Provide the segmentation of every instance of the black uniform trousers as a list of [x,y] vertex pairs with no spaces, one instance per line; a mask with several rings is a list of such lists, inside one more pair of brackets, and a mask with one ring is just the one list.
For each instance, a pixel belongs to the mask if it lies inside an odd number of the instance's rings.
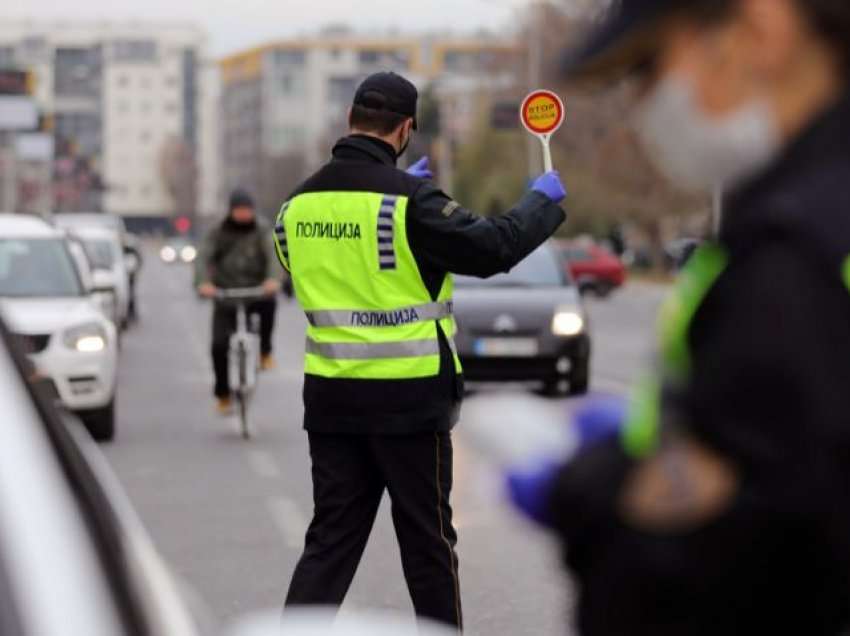
[[[236,308],[231,305],[217,303],[213,311],[212,328],[212,343],[211,350],[215,379],[214,396],[219,397],[226,397],[231,394],[228,375],[228,354],[230,337],[236,329]],[[265,355],[272,353],[272,336],[277,304],[276,298],[269,298],[251,303],[247,308],[249,317],[254,314],[260,315],[260,329],[261,353]]]
[[392,505],[392,517],[400,547],[403,571],[417,616],[461,627],[462,621],[457,556],[454,549],[457,537],[452,524],[452,512],[449,501],[452,484],[452,443],[450,433],[432,433],[404,435],[353,435],[309,433],[314,495],[314,517],[307,532],[304,552],[297,565],[289,589],[285,605],[341,605],[349,588],[371,531],[384,491],[388,491]]

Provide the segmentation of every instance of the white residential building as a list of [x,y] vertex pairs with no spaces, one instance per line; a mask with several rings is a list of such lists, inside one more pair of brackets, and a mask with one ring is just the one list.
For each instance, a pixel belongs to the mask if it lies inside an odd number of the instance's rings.
[[193,213],[205,196],[203,188],[209,186],[204,163],[209,136],[203,126],[215,118],[203,117],[205,97],[216,100],[215,92],[201,91],[205,46],[205,34],[192,24],[136,22],[110,23],[0,21],[0,68],[19,68],[35,73],[35,96],[41,112],[51,124],[55,140],[56,182],[53,189],[56,209],[96,208],[130,217],[158,217]]

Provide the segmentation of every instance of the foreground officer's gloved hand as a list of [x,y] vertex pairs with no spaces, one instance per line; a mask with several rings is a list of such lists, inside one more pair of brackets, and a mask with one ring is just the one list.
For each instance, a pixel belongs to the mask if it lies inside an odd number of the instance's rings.
[[[509,497],[515,508],[532,521],[543,526],[551,526],[548,508],[549,495],[559,473],[569,462],[571,458],[565,457],[560,463],[549,458],[543,459],[536,465],[520,467],[509,467],[506,472],[506,488]],[[577,440],[577,447],[573,456],[599,443],[619,434],[625,420],[626,412],[625,401],[614,398],[592,400],[583,406],[574,414],[573,423]]]
[[410,166],[406,171],[409,174],[415,177],[425,179],[433,179],[433,174],[429,167],[429,158],[425,156]]
[[552,171],[544,174],[537,178],[532,185],[532,190],[540,193],[547,197],[554,203],[559,203],[565,199],[567,195],[566,189],[562,182],[558,171]]

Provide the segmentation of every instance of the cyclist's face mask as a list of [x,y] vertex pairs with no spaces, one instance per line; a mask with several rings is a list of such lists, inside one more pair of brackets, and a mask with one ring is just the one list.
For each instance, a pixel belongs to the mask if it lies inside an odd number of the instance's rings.
[[248,206],[237,206],[231,211],[230,218],[232,222],[238,225],[249,226],[255,222],[255,213],[253,208]]

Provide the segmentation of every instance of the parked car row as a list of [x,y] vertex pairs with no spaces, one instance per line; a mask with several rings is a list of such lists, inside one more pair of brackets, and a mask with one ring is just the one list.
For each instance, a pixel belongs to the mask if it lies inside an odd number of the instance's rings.
[[121,331],[129,324],[132,295],[130,280],[134,273],[127,266],[140,266],[140,255],[135,263],[125,257],[125,236],[117,218],[106,215],[57,215],[53,220],[25,215],[0,214],[0,313],[25,350],[32,368],[32,378],[39,381],[68,410],[77,413],[94,438],[100,441],[110,440],[115,436],[117,372]]

